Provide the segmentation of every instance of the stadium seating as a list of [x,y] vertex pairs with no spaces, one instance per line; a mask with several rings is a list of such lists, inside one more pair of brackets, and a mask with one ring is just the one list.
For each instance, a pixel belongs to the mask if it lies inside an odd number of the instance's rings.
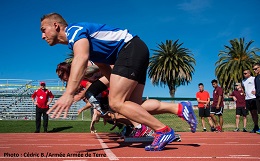
[[[31,96],[34,91],[39,88],[39,83],[42,81],[46,82],[46,87],[50,90],[51,90],[53,94],[55,97],[50,106],[51,107],[58,98],[62,95],[65,90],[65,84],[59,80],[36,80],[14,79],[0,79],[0,119],[4,120],[5,119],[16,119],[20,120],[23,119],[27,119],[31,120],[35,119],[35,105],[32,103]],[[77,109],[81,107],[81,103],[74,103],[70,109],[67,119],[73,119],[77,118]]]

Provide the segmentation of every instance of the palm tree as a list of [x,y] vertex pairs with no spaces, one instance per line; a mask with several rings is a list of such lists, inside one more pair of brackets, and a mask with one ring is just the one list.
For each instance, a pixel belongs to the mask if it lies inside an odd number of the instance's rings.
[[249,43],[245,43],[244,37],[239,39],[230,40],[231,47],[224,45],[225,49],[224,51],[219,51],[221,52],[217,55],[220,57],[218,61],[214,64],[217,66],[215,70],[215,75],[216,75],[220,85],[221,85],[223,89],[225,94],[226,94],[230,93],[233,89],[233,85],[237,82],[241,82],[243,78],[243,70],[248,69],[250,69],[252,73],[252,65],[255,63],[260,61],[260,57],[255,53],[260,51],[259,48],[253,48],[249,49],[250,45],[255,41],[251,40]]
[[193,65],[197,64],[195,60],[192,56],[194,55],[186,48],[181,47],[184,43],[178,44],[178,40],[176,40],[173,44],[173,40],[166,40],[166,41],[165,45],[164,43],[158,44],[158,49],[157,50],[151,49],[156,53],[151,57],[150,58],[149,63],[148,76],[151,80],[153,85],[159,86],[157,85],[163,86],[167,85],[169,89],[170,96],[174,98],[176,90],[179,86],[187,84],[192,80],[192,74],[194,73],[194,69]]

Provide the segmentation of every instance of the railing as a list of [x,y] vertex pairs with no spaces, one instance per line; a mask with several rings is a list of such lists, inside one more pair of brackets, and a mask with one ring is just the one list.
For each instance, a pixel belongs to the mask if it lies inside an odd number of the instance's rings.
[[[33,105],[30,99],[32,92],[39,87],[40,81],[36,80],[22,80],[12,79],[14,80],[6,79],[0,79],[0,119],[35,119],[35,105]],[[225,98],[224,100],[225,108],[223,116],[224,120],[224,130],[230,131],[235,128],[235,102],[231,99]],[[65,86],[62,81],[56,80],[42,80],[46,82],[47,88],[53,92],[55,99],[51,105],[52,106],[55,101],[60,97],[65,90]],[[155,116],[166,124],[176,128],[177,130],[181,127],[189,128],[185,122],[180,122],[176,115],[170,114],[161,114]],[[162,101],[174,102],[187,101],[191,101],[199,122],[198,129],[201,129],[201,121],[199,117],[198,118],[197,102],[196,98],[181,98],[159,97],[149,97],[149,99],[156,99]],[[68,119],[75,119],[77,116],[77,110],[84,104],[78,103],[72,106],[69,111],[69,115]],[[249,114],[247,117],[247,126],[249,130],[253,128],[252,118]],[[90,121],[89,112],[85,111],[87,112],[82,113],[82,119]],[[243,122],[241,118],[240,123],[240,127]],[[145,96],[143,99],[147,99]],[[86,118],[86,113],[88,114]]]
[[[16,79],[0,79],[0,119],[35,119],[35,105],[32,103],[31,96],[34,91],[39,88],[40,81],[44,81],[46,84],[47,89],[51,90],[55,97],[50,106],[52,106],[57,99],[62,95],[65,90],[65,84],[59,80],[36,80]],[[71,109],[68,115],[68,119],[75,119],[77,116],[77,110],[81,105],[78,103],[72,105]]]

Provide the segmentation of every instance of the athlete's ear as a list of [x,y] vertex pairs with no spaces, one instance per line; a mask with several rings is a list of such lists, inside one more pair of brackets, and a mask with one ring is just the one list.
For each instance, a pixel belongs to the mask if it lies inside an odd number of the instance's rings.
[[55,22],[53,24],[57,32],[61,31],[60,30],[60,26],[59,23]]

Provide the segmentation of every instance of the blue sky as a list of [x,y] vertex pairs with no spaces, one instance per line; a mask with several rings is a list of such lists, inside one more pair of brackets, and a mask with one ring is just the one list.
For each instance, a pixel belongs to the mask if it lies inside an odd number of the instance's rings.
[[[189,49],[193,53],[197,63],[195,67],[195,71],[192,82],[188,85],[177,88],[176,97],[195,97],[195,94],[198,90],[197,85],[201,82],[205,84],[205,89],[209,91],[212,97],[212,91],[211,80],[215,78],[215,63],[218,59],[218,54],[220,50],[224,50],[224,45],[229,45],[229,40],[236,38],[244,37],[247,43],[251,40],[255,41],[250,47],[260,47],[260,0],[254,0],[241,1],[233,0],[159,0],[119,0],[110,1],[102,0],[97,1],[75,0],[71,1],[65,0],[5,0],[1,1],[0,14],[1,50],[0,79],[31,79],[40,80],[57,78],[55,71],[57,64],[63,61],[71,51],[64,45],[58,45],[51,47],[41,38],[40,25],[40,18],[45,14],[52,12],[61,13],[68,23],[79,22],[84,21],[108,24],[112,26],[129,29],[130,32],[138,34],[146,43],[150,49],[157,49],[157,45],[166,40],[175,40],[179,39],[179,43],[185,43],[181,46]],[[168,87],[154,87],[148,78],[143,96],[158,97],[169,97]]]

